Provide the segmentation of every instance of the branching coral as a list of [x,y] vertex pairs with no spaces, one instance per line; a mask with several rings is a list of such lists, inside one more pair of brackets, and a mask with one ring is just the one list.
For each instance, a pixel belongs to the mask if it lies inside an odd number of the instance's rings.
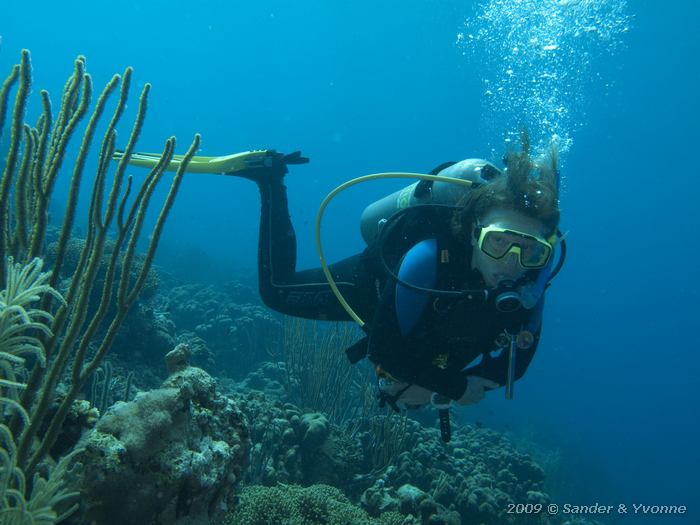
[[[23,50],[20,61],[0,87],[0,130],[5,122],[11,92],[16,87],[15,100],[8,120],[10,133],[5,163],[0,174],[0,283],[8,283],[3,295],[3,346],[0,356],[4,445],[11,460],[2,474],[19,481],[11,472],[23,471],[33,490],[44,485],[35,475],[54,460],[48,456],[76,399],[93,373],[99,368],[125,318],[145,284],[162,231],[189,162],[200,142],[196,135],[176,173],[153,226],[143,260],[136,255],[136,247],[145,227],[145,218],[155,192],[174,154],[175,137],[167,139],[161,158],[138,186],[125,172],[144,123],[150,84],[146,84],[141,91],[134,120],[118,164],[110,162],[116,150],[117,126],[126,108],[132,72],[131,68],[111,78],[98,97],[94,108],[90,114],[93,86],[84,57],[79,57],[63,90],[59,112],[54,116],[48,92],[40,91],[42,110],[35,127],[24,122],[31,86],[31,65],[29,51]],[[97,151],[98,155],[89,202],[85,243],[62,299],[55,292],[72,233],[85,168],[101,119],[113,94],[118,98]],[[50,275],[42,274],[37,258],[44,255],[49,218],[48,209],[60,173],[70,172],[67,197]],[[69,145],[84,118],[88,117],[75,158],[69,160]],[[94,290],[99,298],[97,309],[88,315],[88,306]],[[109,260],[102,282],[96,279],[105,259]],[[64,381],[66,393],[59,398],[55,394],[60,381]],[[16,263],[29,263],[23,270]],[[27,309],[26,302],[38,303]]]
[[74,506],[66,510],[59,516],[56,509],[76,496],[64,489],[62,480],[70,461],[70,455],[63,459],[56,468],[52,469],[49,481],[36,474],[31,484],[27,483],[24,471],[17,465],[17,449],[13,433],[5,423],[10,413],[16,413],[25,427],[29,422],[30,416],[19,402],[19,391],[27,386],[20,379],[26,375],[27,357],[32,358],[42,366],[47,366],[42,342],[35,334],[52,335],[48,326],[54,319],[50,313],[35,307],[44,295],[50,295],[62,302],[64,298],[47,284],[49,274],[41,272],[43,263],[40,259],[35,259],[25,266],[17,263],[9,256],[7,264],[7,280],[5,288],[0,293],[0,392],[0,483],[0,524],[54,524],[74,510]]
[[[29,264],[25,266],[14,262],[14,258],[8,257],[7,285],[0,293],[0,387],[6,387],[13,393],[27,385],[17,381],[16,367],[25,367],[25,356],[33,356],[42,367],[46,365],[45,352],[41,341],[35,334],[37,332],[50,337],[52,334],[49,327],[54,318],[49,312],[32,306],[46,293],[63,302],[61,295],[47,284],[49,273],[41,273],[43,262],[39,259],[35,259]],[[12,399],[16,400],[17,396],[13,394]]]

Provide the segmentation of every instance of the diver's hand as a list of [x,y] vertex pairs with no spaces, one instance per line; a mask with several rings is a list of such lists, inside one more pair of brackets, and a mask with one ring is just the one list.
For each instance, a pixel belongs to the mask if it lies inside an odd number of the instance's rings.
[[415,408],[429,404],[431,400],[432,392],[424,388],[417,385],[412,385],[408,386],[408,383],[402,382],[384,381],[383,379],[380,383],[380,389],[392,396],[397,395],[400,391],[400,395],[396,401],[408,408]]
[[443,410],[449,408],[453,401],[453,400],[448,397],[433,391],[431,398],[431,405],[435,408],[439,410]]
[[499,383],[477,376],[467,376],[467,387],[463,395],[455,402],[460,405],[469,405],[479,403],[484,397],[485,393],[485,389],[494,389],[500,387]]

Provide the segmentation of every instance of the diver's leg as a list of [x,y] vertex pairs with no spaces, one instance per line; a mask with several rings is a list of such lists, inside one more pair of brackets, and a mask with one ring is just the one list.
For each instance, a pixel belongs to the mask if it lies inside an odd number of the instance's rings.
[[261,197],[261,212],[259,230],[258,259],[258,266],[260,289],[263,300],[268,304],[273,301],[274,291],[273,282],[288,283],[293,279],[296,267],[296,237],[289,213],[288,206],[287,190],[281,177],[271,177],[258,183]]
[[[261,212],[258,257],[259,286],[261,296],[266,305],[280,312],[300,317],[329,320],[350,320],[349,316],[337,300],[320,268],[296,272],[296,237],[288,210],[287,192],[283,182],[283,174],[257,179],[261,197]],[[358,313],[366,315],[374,301],[372,281],[368,271],[367,259],[364,253],[334,263],[329,268],[342,294]]]

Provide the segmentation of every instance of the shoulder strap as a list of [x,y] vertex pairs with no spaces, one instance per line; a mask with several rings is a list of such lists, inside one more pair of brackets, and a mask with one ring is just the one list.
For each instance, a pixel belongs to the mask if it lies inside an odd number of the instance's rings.
[[[434,288],[437,282],[438,248],[437,239],[432,238],[421,241],[408,251],[402,261],[398,273],[400,279],[410,284],[424,288]],[[399,283],[396,285],[395,306],[401,335],[406,336],[410,334],[421,316],[429,300],[429,294],[408,288]]]

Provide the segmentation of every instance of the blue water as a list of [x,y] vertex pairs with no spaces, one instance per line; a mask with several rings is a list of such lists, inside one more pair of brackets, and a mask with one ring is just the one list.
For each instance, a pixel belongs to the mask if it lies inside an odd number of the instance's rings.
[[[203,135],[201,154],[216,155],[258,148],[300,149],[313,160],[309,166],[294,167],[288,178],[291,211],[299,239],[299,267],[317,265],[312,229],[319,201],[336,185],[354,176],[381,171],[426,171],[443,161],[482,156],[497,159],[512,122],[525,120],[535,132],[553,129],[568,141],[563,161],[562,229],[569,232],[569,256],[566,267],[548,294],[543,342],[525,378],[517,384],[516,400],[506,403],[498,393],[464,415],[500,429],[503,424],[561,452],[566,470],[560,493],[572,503],[630,503],[688,505],[691,516],[654,519],[655,523],[698,522],[700,468],[697,377],[700,366],[698,246],[700,171],[696,165],[700,44],[696,24],[700,11],[696,4],[637,1],[626,8],[630,30],[610,36],[620,47],[571,41],[556,68],[581,76],[560,95],[567,114],[541,129],[526,117],[528,107],[487,96],[484,79],[497,83],[504,68],[497,55],[479,54],[458,44],[465,20],[484,28],[477,2],[417,0],[342,3],[315,1],[171,2],[33,2],[30,8],[6,1],[0,20],[0,71],[7,71],[23,47],[31,50],[34,69],[33,116],[37,107],[39,88],[49,88],[57,108],[59,92],[77,54],[85,55],[96,87],[130,64],[135,70],[129,116],[135,111],[136,88],[153,83],[146,127],[137,148],[157,152],[167,136],[178,135],[178,151],[183,153],[195,131]],[[185,180],[162,241],[160,263],[184,261],[218,278],[236,278],[254,268],[257,234],[258,194],[249,181],[194,174]],[[402,184],[388,181],[351,190],[330,207],[324,225],[325,249],[332,260],[362,249],[357,220],[364,205]],[[122,126],[119,143],[123,146],[128,130]]]

